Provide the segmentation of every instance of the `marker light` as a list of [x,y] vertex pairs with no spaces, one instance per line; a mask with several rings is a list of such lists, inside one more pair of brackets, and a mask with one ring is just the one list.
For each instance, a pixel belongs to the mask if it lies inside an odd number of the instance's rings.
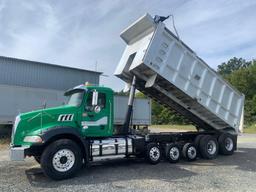
[[90,86],[91,84],[89,82],[85,82],[85,86]]

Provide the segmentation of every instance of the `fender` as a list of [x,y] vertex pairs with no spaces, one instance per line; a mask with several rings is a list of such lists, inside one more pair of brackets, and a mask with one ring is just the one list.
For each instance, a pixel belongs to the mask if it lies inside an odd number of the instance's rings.
[[62,136],[67,136],[70,138],[72,138],[79,142],[83,147],[83,149],[82,149],[85,154],[86,160],[89,158],[89,140],[88,142],[85,138],[81,137],[79,132],[76,128],[72,127],[57,126],[55,127],[44,130],[41,134],[38,135],[43,139],[43,145],[46,145],[51,142],[55,140],[55,139],[62,138]]
[[81,141],[83,140],[79,133],[79,132],[76,128],[72,127],[56,126],[57,127],[48,128],[50,129],[43,130],[41,134],[38,135],[43,139],[44,143],[46,143],[52,138],[59,135],[68,134],[73,135],[80,139]]

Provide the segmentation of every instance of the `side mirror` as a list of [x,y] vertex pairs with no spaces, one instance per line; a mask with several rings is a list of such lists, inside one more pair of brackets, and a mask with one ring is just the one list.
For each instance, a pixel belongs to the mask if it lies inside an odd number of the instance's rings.
[[97,106],[98,102],[98,93],[95,89],[93,92],[92,101],[92,106]]
[[101,111],[101,107],[97,105],[96,107],[95,105],[94,111],[95,113],[99,113]]

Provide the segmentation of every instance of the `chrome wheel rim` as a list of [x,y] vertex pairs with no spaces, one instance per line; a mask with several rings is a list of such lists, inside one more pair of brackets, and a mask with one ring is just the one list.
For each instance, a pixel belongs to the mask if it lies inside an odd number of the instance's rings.
[[227,137],[225,140],[225,147],[227,151],[232,151],[233,149],[234,143],[233,145],[233,140],[231,138]]
[[189,159],[193,159],[196,158],[197,152],[195,147],[194,146],[190,146],[188,149],[187,154],[189,158]]
[[170,150],[169,155],[172,160],[177,160],[179,158],[180,154],[179,149],[176,147],[172,147]]
[[212,140],[210,140],[207,145],[207,151],[210,155],[214,155],[216,152],[217,148],[216,143]]
[[71,150],[67,149],[61,149],[55,153],[53,157],[52,162],[54,169],[60,172],[65,172],[70,170],[73,166],[75,162],[75,156],[73,152]]
[[150,159],[154,161],[157,161],[160,157],[160,151],[158,147],[152,147],[149,152]]

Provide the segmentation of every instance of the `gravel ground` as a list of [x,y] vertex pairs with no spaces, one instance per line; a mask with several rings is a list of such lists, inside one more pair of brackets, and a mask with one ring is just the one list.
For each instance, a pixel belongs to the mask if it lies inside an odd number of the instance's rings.
[[177,164],[171,164],[167,162],[162,162],[156,165],[150,165],[141,160],[126,159],[96,162],[89,166],[81,170],[75,178],[62,181],[52,181],[44,176],[40,167],[32,158],[28,159],[24,162],[12,162],[8,160],[8,150],[5,148],[0,151],[0,191],[52,191],[115,191],[174,191],[229,191],[236,192],[247,191],[256,191],[256,134],[246,134],[239,137],[238,149],[233,156],[220,156],[214,160],[205,160],[199,159],[194,162],[188,162],[182,161]]

